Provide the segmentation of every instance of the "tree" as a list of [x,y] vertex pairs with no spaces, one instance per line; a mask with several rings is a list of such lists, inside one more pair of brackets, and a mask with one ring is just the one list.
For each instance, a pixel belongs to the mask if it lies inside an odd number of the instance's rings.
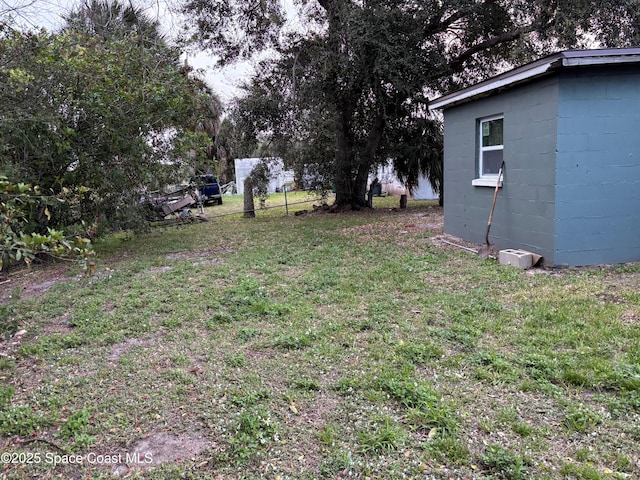
[[147,17],[140,8],[136,8],[132,3],[126,5],[117,0],[87,0],[74,11],[67,16],[65,30],[85,33],[92,37],[106,41],[118,38],[123,38],[131,34],[135,34],[141,44],[166,44],[160,29],[160,23]]
[[221,123],[215,137],[213,145],[214,155],[218,162],[218,167],[220,178],[223,183],[229,183],[235,176],[233,158],[239,158],[240,155],[235,154],[240,151],[235,148],[235,134],[236,130],[229,118],[224,118]]
[[[567,47],[582,47],[597,41],[606,46],[628,45],[638,41],[639,0],[577,0],[564,2],[541,0],[428,0],[420,2],[405,0],[299,0],[294,2],[296,17],[305,23],[304,28],[293,32],[287,25],[283,2],[275,0],[254,0],[211,2],[207,0],[185,0],[184,9],[196,21],[195,38],[219,57],[222,65],[267,51],[278,52],[276,56],[262,64],[248,94],[255,105],[260,94],[267,97],[288,129],[290,144],[314,139],[304,124],[319,125],[322,145],[329,141],[332,172],[338,205],[364,206],[367,177],[372,165],[385,160],[381,152],[400,160],[398,164],[411,166],[404,174],[426,169],[434,173],[439,137],[427,137],[420,148],[405,148],[396,141],[409,131],[436,133],[435,127],[426,125],[438,121],[426,115],[429,98],[487,77],[514,64],[530,60],[552,50]],[[277,116],[270,113],[264,117],[268,133],[277,136],[280,131],[270,122]],[[427,153],[417,160],[413,155]],[[412,139],[415,147],[422,142]]]
[[259,198],[261,208],[263,208],[268,195],[270,164],[269,160],[263,159],[252,169],[249,175],[245,178],[243,195],[244,199],[244,218],[255,218],[255,213],[254,198],[257,194]]
[[156,23],[144,19],[140,13],[114,3],[95,2],[70,16],[68,26],[59,35],[40,32],[23,33],[6,29],[0,41],[0,169],[10,180],[38,185],[49,194],[57,194],[66,189],[84,189],[80,204],[58,209],[50,221],[66,225],[99,217],[112,227],[128,228],[138,226],[142,216],[140,193],[144,186],[156,188],[184,177],[199,152],[205,152],[211,140],[196,128],[203,117],[211,118],[211,111],[200,107],[210,103],[213,94],[179,62],[179,51],[167,45],[158,31]]

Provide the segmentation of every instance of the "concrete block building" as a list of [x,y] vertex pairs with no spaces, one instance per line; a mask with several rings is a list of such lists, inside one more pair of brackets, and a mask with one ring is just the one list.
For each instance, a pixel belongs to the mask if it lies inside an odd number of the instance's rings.
[[444,110],[444,232],[474,243],[483,244],[488,216],[501,162],[506,163],[491,230],[491,242],[497,248],[515,248],[528,250],[542,255],[544,264],[576,266],[640,261],[640,48],[577,50],[560,52],[507,72],[478,84],[432,101],[430,108]]

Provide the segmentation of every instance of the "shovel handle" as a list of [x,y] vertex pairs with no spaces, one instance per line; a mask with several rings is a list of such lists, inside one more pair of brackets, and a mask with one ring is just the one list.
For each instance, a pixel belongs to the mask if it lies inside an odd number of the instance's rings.
[[500,183],[503,172],[505,166],[505,162],[503,160],[499,169],[497,183],[496,181],[496,186],[494,192],[489,218],[487,226],[486,237],[486,243],[489,244],[488,236],[489,238],[489,230],[492,223],[493,213],[494,215],[494,210],[497,198],[498,191],[500,187]]

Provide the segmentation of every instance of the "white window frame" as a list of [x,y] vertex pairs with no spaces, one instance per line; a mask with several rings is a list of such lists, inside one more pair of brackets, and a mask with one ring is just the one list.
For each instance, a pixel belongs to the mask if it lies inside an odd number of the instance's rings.
[[[498,181],[499,173],[491,174],[483,174],[483,153],[489,151],[502,151],[504,157],[504,115],[502,114],[492,116],[479,119],[478,126],[478,165],[477,178],[472,181],[472,186],[482,186],[495,187]],[[483,147],[483,125],[484,123],[497,120],[503,120],[503,135],[502,144],[498,145]],[[502,186],[502,181],[500,181],[500,186]]]

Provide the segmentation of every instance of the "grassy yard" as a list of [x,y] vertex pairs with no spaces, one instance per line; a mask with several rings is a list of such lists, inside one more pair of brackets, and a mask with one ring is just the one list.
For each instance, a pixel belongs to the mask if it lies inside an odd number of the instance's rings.
[[[619,479],[640,477],[640,264],[580,269],[519,271],[442,243],[442,210],[430,202],[410,202],[407,210],[393,210],[399,199],[375,198],[377,209],[367,213],[284,215],[284,207],[258,211],[255,220],[228,214],[242,209],[240,197],[225,197],[223,206],[207,207],[209,222],[155,229],[145,236],[116,235],[97,244],[100,260],[95,275],[83,278],[73,269],[44,288],[24,288],[21,300],[11,304],[21,335],[0,343],[0,474],[3,478],[134,478],[400,479]],[[53,266],[30,274],[30,283],[45,282]],[[5,292],[22,278],[18,272],[4,288]],[[281,195],[269,198],[266,207],[278,205]],[[305,200],[304,194],[289,195],[289,202]],[[291,208],[311,210],[311,203]]]

